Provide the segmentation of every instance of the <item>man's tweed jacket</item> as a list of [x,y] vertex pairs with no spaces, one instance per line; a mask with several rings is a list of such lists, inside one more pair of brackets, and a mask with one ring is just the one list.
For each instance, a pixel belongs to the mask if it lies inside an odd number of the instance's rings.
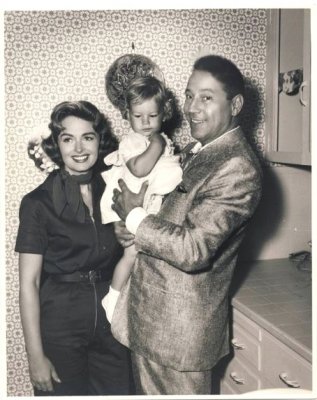
[[[142,221],[136,233],[135,242],[138,253],[131,277],[121,293],[112,320],[112,331],[117,340],[135,352],[159,364],[181,371],[197,371],[210,369],[229,351],[228,324],[228,291],[236,262],[239,246],[243,238],[245,228],[259,201],[261,194],[261,172],[260,165],[241,129],[239,128],[224,134],[198,153],[184,170],[182,183],[167,197],[158,215],[149,215]],[[192,144],[186,147],[188,152]]]

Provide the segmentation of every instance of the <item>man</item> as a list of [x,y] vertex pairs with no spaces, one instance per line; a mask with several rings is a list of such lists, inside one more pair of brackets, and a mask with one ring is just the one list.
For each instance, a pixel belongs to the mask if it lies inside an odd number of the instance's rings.
[[[197,59],[187,85],[184,112],[191,128],[191,135],[198,142],[187,145],[182,182],[166,199],[158,215],[149,215],[141,208],[145,187],[136,195],[130,192],[121,180],[120,185],[122,192],[115,191],[113,208],[126,223],[127,229],[135,235],[134,241],[138,254],[130,280],[120,295],[112,321],[112,330],[116,339],[131,349],[134,373],[138,394],[158,395],[169,394],[211,394],[211,370],[229,350],[228,325],[228,291],[236,262],[239,247],[244,235],[245,228],[259,201],[261,193],[261,172],[259,163],[238,124],[238,117],[244,102],[244,84],[242,75],[233,63],[222,57],[211,55]],[[117,230],[120,239],[128,238],[122,228]]]

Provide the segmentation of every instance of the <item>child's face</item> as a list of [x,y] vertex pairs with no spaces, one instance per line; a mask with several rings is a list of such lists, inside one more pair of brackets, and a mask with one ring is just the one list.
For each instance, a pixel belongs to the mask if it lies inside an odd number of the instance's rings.
[[141,134],[144,136],[149,137],[155,133],[160,133],[161,127],[163,120],[163,114],[160,110],[158,105],[154,98],[146,100],[139,104],[131,104],[130,109],[128,113],[128,119],[134,132]]

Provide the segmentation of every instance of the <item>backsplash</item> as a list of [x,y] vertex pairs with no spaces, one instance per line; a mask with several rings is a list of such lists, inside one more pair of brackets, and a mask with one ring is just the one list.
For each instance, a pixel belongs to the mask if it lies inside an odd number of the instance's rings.
[[244,259],[259,260],[281,258],[288,257],[289,253],[305,250],[310,251],[311,249],[308,243],[312,239],[311,200],[311,168],[280,165],[264,166],[263,196],[255,215],[249,227],[247,235],[240,252],[240,256]]

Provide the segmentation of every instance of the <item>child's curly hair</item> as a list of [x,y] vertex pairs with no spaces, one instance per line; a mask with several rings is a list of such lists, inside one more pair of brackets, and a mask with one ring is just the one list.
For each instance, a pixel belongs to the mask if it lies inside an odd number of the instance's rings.
[[172,118],[173,110],[172,111],[170,92],[167,91],[163,83],[156,78],[151,76],[134,79],[129,85],[125,94],[125,106],[122,113],[124,119],[127,119],[129,110],[132,104],[139,104],[147,100],[154,98],[159,108],[160,112],[163,112],[164,120],[166,121]]
[[128,87],[131,83],[134,80],[142,77],[153,76],[164,82],[164,78],[163,74],[157,65],[149,58],[143,55],[137,54],[124,54],[114,61],[107,71],[105,78],[105,85],[106,93],[109,99],[114,106],[119,109],[122,115],[124,114],[125,106],[125,95]]

